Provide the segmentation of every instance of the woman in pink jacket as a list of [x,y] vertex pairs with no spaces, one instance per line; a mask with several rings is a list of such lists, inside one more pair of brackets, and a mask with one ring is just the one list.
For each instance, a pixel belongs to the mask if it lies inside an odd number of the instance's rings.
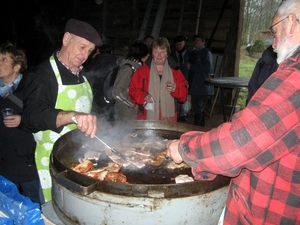
[[177,116],[175,100],[184,103],[186,99],[188,92],[186,80],[179,68],[177,63],[169,56],[171,52],[169,43],[167,39],[163,37],[157,37],[152,44],[152,55],[148,59],[133,75],[129,89],[129,94],[133,103],[137,105],[138,110],[137,115],[138,119],[146,120],[159,120],[177,122]]

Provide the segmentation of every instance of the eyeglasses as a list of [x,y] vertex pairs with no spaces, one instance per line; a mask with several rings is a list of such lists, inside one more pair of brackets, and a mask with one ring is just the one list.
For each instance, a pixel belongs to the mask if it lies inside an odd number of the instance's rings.
[[272,29],[272,28],[283,21],[288,18],[290,14],[289,15],[280,20],[274,24],[269,27],[268,29],[270,33],[271,33],[274,37],[275,33]]

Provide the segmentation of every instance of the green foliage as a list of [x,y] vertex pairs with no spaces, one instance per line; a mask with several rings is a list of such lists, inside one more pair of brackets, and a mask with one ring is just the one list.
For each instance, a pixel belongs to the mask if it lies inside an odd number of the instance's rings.
[[263,40],[259,39],[255,41],[254,45],[250,48],[249,53],[250,56],[256,58],[260,58],[262,53],[266,48],[266,47]]
[[[255,66],[257,62],[258,59],[256,59],[252,57],[251,58],[246,50],[245,51],[246,47],[244,46],[243,45],[240,49],[240,53],[239,72],[239,77],[251,77]],[[248,90],[246,89],[241,89],[237,103],[240,107],[242,109],[245,107],[247,95],[248,95]]]
[[239,71],[239,77],[251,77],[252,74],[255,66],[258,59],[254,58],[249,56],[249,54],[246,50],[246,46],[242,46],[240,49],[240,54]]
[[244,9],[243,25],[242,34],[242,45],[246,45],[254,40],[262,38],[261,33],[262,30],[265,30],[271,25],[273,16],[278,6],[282,1],[283,0],[245,0]]

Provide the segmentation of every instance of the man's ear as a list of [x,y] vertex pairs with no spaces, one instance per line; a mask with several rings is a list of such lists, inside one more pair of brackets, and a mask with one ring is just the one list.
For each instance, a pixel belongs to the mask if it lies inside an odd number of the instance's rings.
[[292,24],[290,28],[290,30],[289,35],[292,36],[293,36],[293,35],[295,31],[296,26],[298,23],[296,15],[293,13],[291,13],[288,18],[288,20],[290,20]]
[[68,32],[66,32],[63,37],[63,40],[62,41],[64,46],[68,44],[70,42],[71,38],[71,34]]

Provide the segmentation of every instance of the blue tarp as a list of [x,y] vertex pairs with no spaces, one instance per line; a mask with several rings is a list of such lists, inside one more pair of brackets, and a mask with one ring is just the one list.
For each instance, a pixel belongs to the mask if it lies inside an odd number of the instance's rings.
[[[0,210],[10,218],[0,217],[0,223],[9,225],[13,224],[8,219],[12,220],[14,225],[44,225],[44,221],[41,215],[41,211],[38,203],[33,203],[29,198],[24,196],[20,194],[15,184],[0,175]],[[3,218],[3,223],[1,222]]]

